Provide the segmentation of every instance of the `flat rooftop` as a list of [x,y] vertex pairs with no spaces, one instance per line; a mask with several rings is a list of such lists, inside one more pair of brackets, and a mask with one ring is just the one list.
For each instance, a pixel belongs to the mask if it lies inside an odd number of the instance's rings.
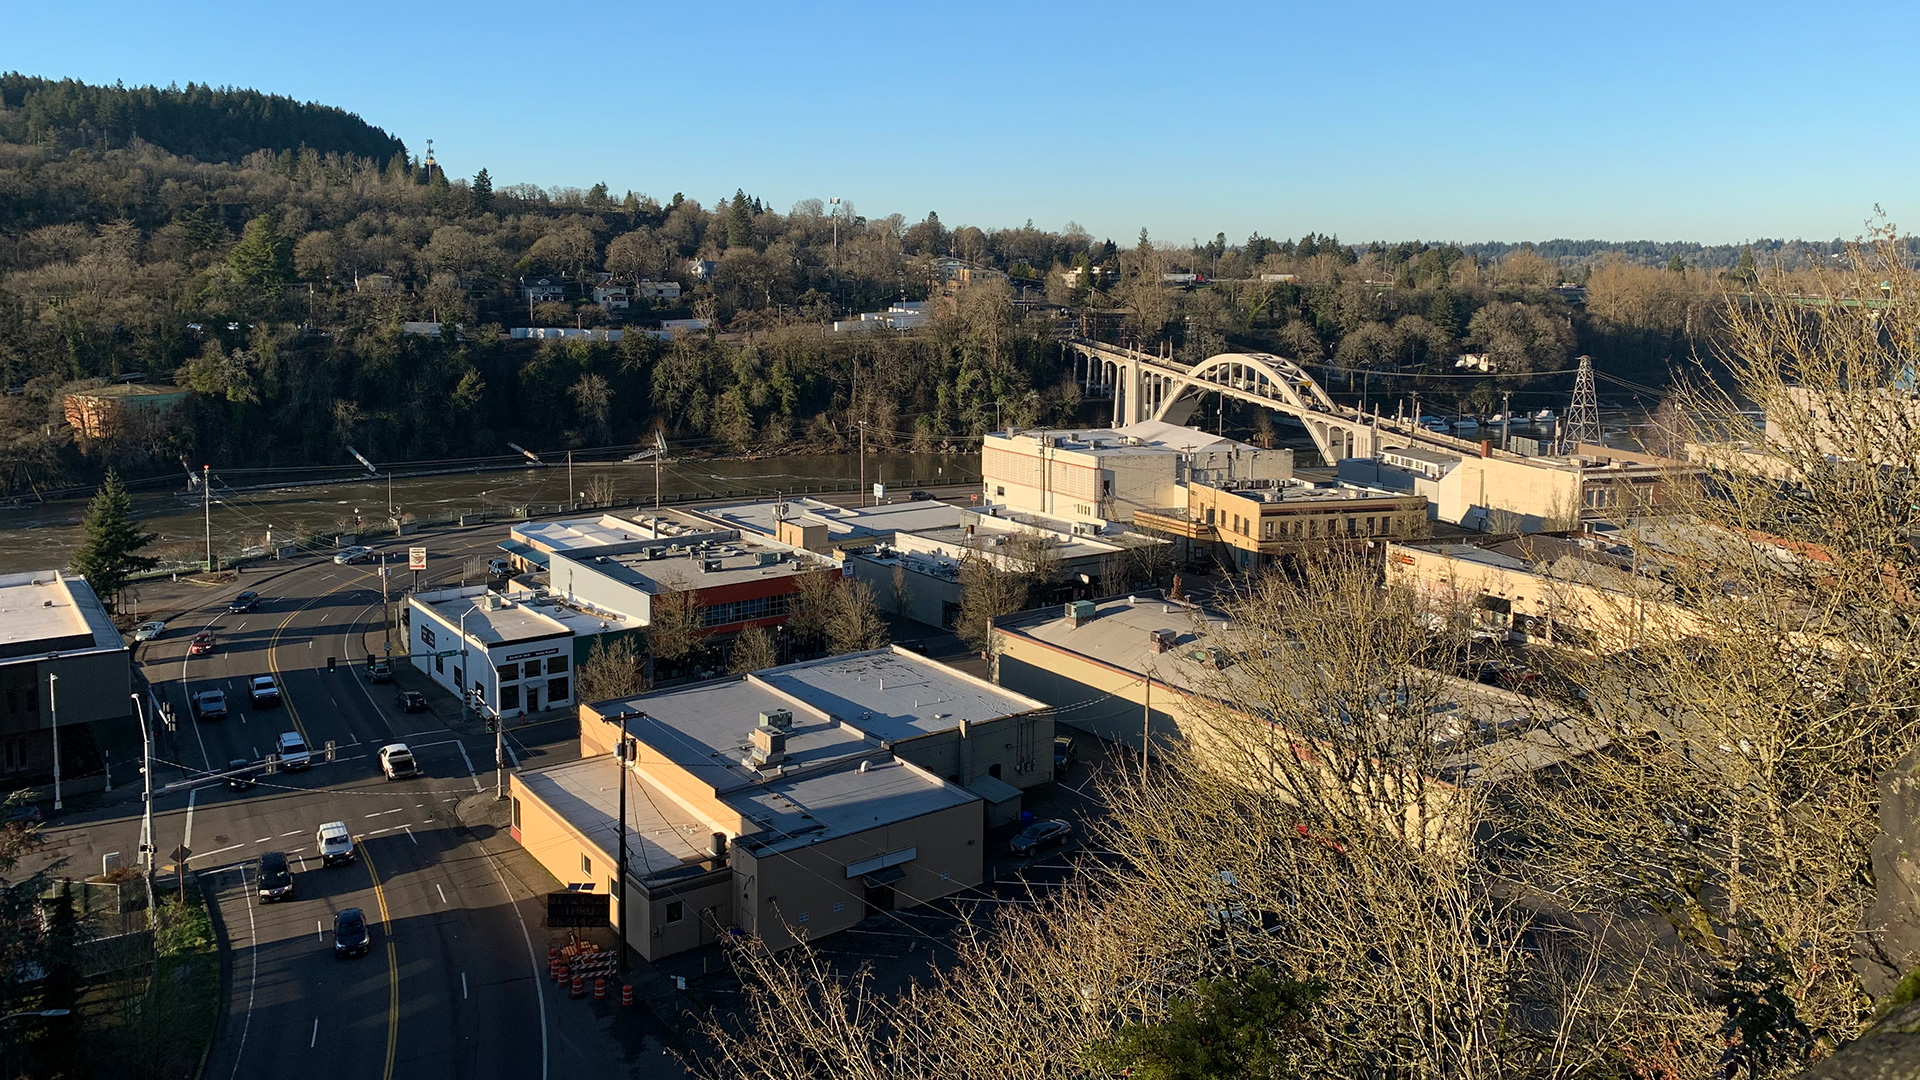
[[125,642],[86,581],[54,569],[34,572],[0,575],[0,660],[24,657],[42,657],[50,653],[125,650]]
[[485,646],[598,633],[607,628],[624,627],[625,619],[612,613],[592,613],[569,606],[555,597],[537,598],[527,591],[496,600],[490,610],[487,600],[488,590],[482,585],[416,594],[411,600],[448,625],[463,628],[471,639]]
[[1124,426],[1106,428],[1039,429],[1005,431],[993,433],[995,437],[1011,441],[1025,440],[1081,452],[1121,455],[1228,452],[1285,453],[1265,450],[1257,446],[1197,429],[1154,420],[1147,420]]
[[730,539],[719,541],[705,541],[698,545],[650,543],[636,549],[598,554],[583,552],[557,556],[591,563],[596,570],[629,585],[652,593],[679,592],[805,574],[835,567],[833,560],[773,541]]
[[829,542],[842,542],[884,539],[900,532],[912,532],[957,524],[965,510],[940,501],[905,501],[870,507],[843,507],[812,498],[793,498],[782,500],[765,500],[702,508],[702,514],[723,526],[773,538],[783,511],[786,519],[804,525],[826,525]]
[[[929,550],[936,546],[958,558],[972,550],[987,556],[1009,556],[1018,550],[1018,540],[1024,536],[1040,536],[1048,541],[1047,548],[1065,562],[1103,557],[1123,550],[1121,546],[1096,537],[1012,527],[1004,523],[998,528],[978,524],[970,534],[965,524],[925,530],[896,538],[896,543],[906,550]],[[972,520],[978,521],[982,516],[976,515]]]
[[982,722],[1045,708],[1045,704],[895,647],[782,666],[755,673],[593,704],[592,709],[604,717],[628,712],[628,732],[721,794],[767,783],[765,775],[744,764],[761,713],[787,709],[794,719],[786,737],[787,768],[797,770],[884,753],[883,744],[956,728],[962,720]]
[[[515,774],[518,784],[585,835],[611,861],[618,849],[619,765],[610,753],[544,768],[524,770]],[[655,789],[650,799],[637,786],[649,784],[643,775],[630,773],[627,809],[629,867],[644,877],[707,860],[713,828]],[[601,888],[607,875],[595,871]]]
[[638,544],[658,540],[710,536],[722,531],[709,523],[671,508],[625,517],[609,514],[595,517],[519,524],[509,529],[512,538],[546,552],[560,552]]
[[1250,480],[1211,484],[1194,481],[1195,486],[1207,487],[1265,503],[1332,503],[1370,500],[1407,498],[1406,494],[1386,489],[1357,485],[1316,485],[1308,482],[1291,480],[1266,481]]
[[740,841],[757,852],[789,850],[838,836],[852,834],[978,801],[979,796],[898,760],[889,758],[869,761],[863,773],[858,762],[846,762],[842,767],[773,782],[726,796],[725,802],[761,827],[761,833],[744,835]]

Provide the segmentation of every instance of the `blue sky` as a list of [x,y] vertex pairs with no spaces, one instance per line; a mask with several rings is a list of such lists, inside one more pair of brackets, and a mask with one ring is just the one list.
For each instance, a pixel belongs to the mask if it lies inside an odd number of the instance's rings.
[[947,225],[1083,227],[1126,243],[1143,227],[1161,241],[1336,231],[1344,240],[1692,239],[1857,236],[1877,203],[1898,223],[1913,225],[1920,154],[1911,133],[1916,84],[1893,54],[1920,29],[1920,4],[1856,3],[1833,9],[1765,3],[1163,3],[507,4],[476,0],[455,4],[39,4],[3,0],[0,68],[87,81],[243,85],[341,106],[400,136],[418,153],[429,137],[450,173],[489,168],[496,182],[609,187],[712,201],[741,187],[783,210],[801,198],[841,196],[866,215],[939,213]]

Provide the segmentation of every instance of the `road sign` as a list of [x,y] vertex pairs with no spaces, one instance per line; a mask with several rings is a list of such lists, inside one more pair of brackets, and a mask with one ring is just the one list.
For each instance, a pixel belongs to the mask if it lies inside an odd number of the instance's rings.
[[184,863],[191,854],[191,850],[183,845],[175,848],[170,855],[170,860],[176,864]]
[[875,500],[882,500],[885,498],[886,484],[877,482],[872,485],[873,496]]
[[569,890],[549,892],[547,897],[548,905],[547,925],[552,928],[567,927],[605,927],[610,925],[609,908],[610,895]]
[[409,569],[415,571],[423,571],[427,569],[428,549],[424,547],[410,547],[408,551],[409,557]]

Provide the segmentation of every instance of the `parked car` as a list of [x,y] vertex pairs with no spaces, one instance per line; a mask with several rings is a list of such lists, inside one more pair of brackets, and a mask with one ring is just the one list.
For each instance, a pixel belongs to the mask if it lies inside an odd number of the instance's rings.
[[224,692],[220,690],[208,690],[200,693],[194,698],[196,713],[201,720],[217,720],[224,719],[228,710]]
[[250,685],[250,697],[255,708],[265,708],[279,705],[281,701],[281,693],[272,676],[260,676],[252,679]]
[[1074,830],[1071,823],[1056,818],[1034,822],[1010,841],[1010,852],[1016,856],[1024,857],[1032,855],[1045,848],[1062,844],[1071,838]]
[[316,833],[317,850],[324,866],[353,863],[355,855],[355,847],[350,833],[344,821],[337,821],[321,825]]
[[294,894],[294,880],[286,854],[279,852],[267,852],[261,856],[258,866],[258,880],[259,896],[262,902],[268,902],[292,898]]
[[26,802],[7,807],[0,815],[0,824],[17,825],[23,828],[29,828],[39,825],[44,818],[41,809],[36,803]]
[[427,711],[428,703],[425,695],[417,691],[404,691],[396,696],[396,704],[406,713],[415,713]]
[[367,955],[370,950],[370,931],[363,911],[358,908],[346,908],[336,913],[334,924],[334,952],[336,957],[349,958]]
[[255,764],[245,759],[233,759],[228,763],[226,785],[230,790],[243,791],[251,788],[256,784],[253,775]]
[[240,593],[231,600],[228,607],[229,613],[239,614],[251,612],[256,608],[260,600],[259,593],[249,590]]
[[372,549],[364,546],[355,545],[340,549],[333,558],[335,564],[346,565],[366,561],[372,557],[373,553]]
[[384,774],[389,781],[420,775],[420,770],[409,748],[403,743],[395,743],[382,746],[377,753]]
[[149,621],[139,624],[135,631],[134,638],[135,642],[144,642],[156,639],[162,636],[168,625],[162,621]]
[[1054,774],[1056,778],[1064,776],[1075,762],[1075,749],[1074,740],[1068,736],[1056,736],[1053,741]]
[[285,732],[278,737],[277,748],[282,766],[290,771],[306,770],[311,765],[311,753],[303,737],[297,732]]
[[365,674],[371,683],[384,683],[391,682],[393,675],[391,662],[385,658],[373,658],[368,661]]
[[190,655],[199,655],[209,653],[214,649],[216,638],[211,630],[202,630],[195,635],[190,644],[189,651]]
[[512,574],[512,566],[509,560],[505,558],[493,558],[489,560],[488,567],[489,574],[496,577],[504,577]]

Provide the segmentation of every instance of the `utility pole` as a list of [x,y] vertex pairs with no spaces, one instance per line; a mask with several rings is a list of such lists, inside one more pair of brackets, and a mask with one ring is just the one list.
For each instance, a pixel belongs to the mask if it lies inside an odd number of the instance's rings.
[[1508,441],[1513,423],[1513,416],[1511,410],[1511,391],[1503,391],[1503,420],[1501,449],[1505,452],[1508,448]]
[[[504,739],[504,723],[496,708],[493,726],[495,730],[496,740],[495,752],[496,770],[496,800],[502,800],[506,798],[504,787],[505,754]],[[484,701],[480,701],[479,713],[484,717],[485,713]]]
[[53,772],[54,808],[57,812],[63,808],[61,793],[61,766],[58,729],[56,686],[59,676],[49,672],[48,679],[49,700],[53,745]]
[[206,548],[206,571],[211,574],[214,568],[211,532],[210,503],[210,464],[203,464],[203,511],[205,526]]
[[628,970],[627,941],[627,832],[626,828],[628,772],[633,753],[627,731],[628,713],[623,710],[620,716],[621,732],[616,762],[620,771],[618,805],[619,827],[616,900],[620,942],[618,953],[619,970],[624,975]]
[[861,420],[858,424],[859,432],[859,461],[860,477],[859,481],[860,489],[860,506],[866,506],[865,453],[865,430],[866,424]]
[[656,429],[655,436],[654,470],[655,474],[655,492],[654,507],[657,511],[661,505],[661,480],[663,460],[666,449],[666,443],[663,430]]
[[139,720],[143,739],[143,816],[141,850],[144,883],[146,889],[151,926],[157,917],[153,893],[153,830],[152,825],[151,736],[139,693],[130,693]]
[[570,449],[567,453],[567,459],[568,479],[567,490],[569,494],[569,501],[573,499],[574,485],[574,452]]
[[383,651],[385,656],[391,656],[391,626],[392,622],[388,586],[389,577],[388,554],[385,550],[381,554],[380,576],[382,589],[383,630]]

